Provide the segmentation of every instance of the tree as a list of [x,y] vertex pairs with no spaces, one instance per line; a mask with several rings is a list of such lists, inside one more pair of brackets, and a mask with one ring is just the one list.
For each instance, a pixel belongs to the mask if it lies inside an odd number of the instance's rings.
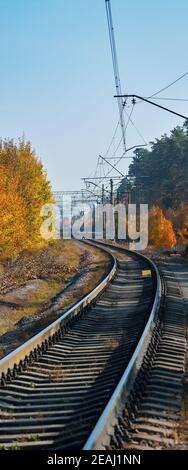
[[177,209],[173,209],[173,208],[169,209],[166,213],[167,216],[171,221],[180,243],[184,244],[188,244],[188,204],[184,203],[182,203]]
[[171,220],[166,219],[161,208],[153,206],[150,211],[149,214],[149,242],[153,245],[159,247],[168,248],[172,248],[176,243],[176,239]]
[[155,142],[151,142],[151,150],[142,149],[138,149],[134,152],[133,161],[129,168],[129,175],[133,177],[136,188],[136,194],[140,193],[142,201],[151,205],[157,205],[165,209],[172,207],[177,208],[183,202],[188,202],[188,183],[187,179],[188,171],[188,125],[186,122],[183,127],[177,127],[171,131],[170,137],[165,134],[159,139],[156,139]]
[[17,255],[23,248],[31,248],[39,246],[42,244],[40,233],[41,218],[40,215],[41,208],[44,204],[53,202],[51,188],[41,162],[31,148],[31,144],[21,139],[17,145],[13,140],[0,141],[0,168],[2,179],[0,189],[1,211],[0,248],[1,256]]
[[181,224],[179,229],[177,233],[181,241],[184,245],[187,245],[188,241],[188,205],[185,204],[181,206],[181,213],[180,211],[181,219]]
[[11,182],[8,176],[3,168],[0,168],[0,202],[1,212],[0,235],[0,258],[12,258],[16,256],[27,244],[27,232],[26,209],[24,206],[23,201],[21,197],[18,192],[18,179],[15,175]]

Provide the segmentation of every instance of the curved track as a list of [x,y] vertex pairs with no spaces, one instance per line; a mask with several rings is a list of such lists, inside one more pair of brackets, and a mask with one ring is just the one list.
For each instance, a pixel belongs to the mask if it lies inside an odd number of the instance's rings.
[[179,444],[179,435],[181,427],[181,422],[184,412],[182,407],[183,389],[183,384],[185,369],[186,347],[186,323],[185,306],[180,284],[170,265],[161,266],[163,278],[163,307],[150,344],[141,369],[128,402],[119,416],[118,423],[113,430],[113,434],[110,442],[108,448],[113,449],[151,450],[170,449],[177,449]]
[[[112,248],[107,248],[114,254],[117,264],[115,276],[107,281],[105,290],[90,305],[83,308],[76,317],[67,315],[66,328],[62,328],[62,322],[59,323],[59,328],[50,340],[44,342],[42,332],[32,344],[37,344],[38,348],[28,354],[25,360],[14,366],[13,370],[9,369],[7,375],[3,374],[0,392],[0,446],[4,449],[43,449],[48,448],[66,450],[73,448],[81,449],[89,437],[115,390],[136,348],[145,328],[151,313],[156,294],[156,274],[149,262],[139,255]],[[143,277],[142,271],[149,268],[152,272],[152,277]],[[1,361],[4,370],[5,362]],[[14,360],[13,353],[10,361]]]

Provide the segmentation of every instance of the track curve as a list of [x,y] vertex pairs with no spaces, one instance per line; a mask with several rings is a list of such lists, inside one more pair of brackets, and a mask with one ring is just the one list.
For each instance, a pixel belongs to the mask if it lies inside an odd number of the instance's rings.
[[[46,347],[35,349],[35,353],[30,352],[26,361],[13,368],[13,372],[9,367],[8,376],[3,375],[2,386],[0,390],[0,445],[2,449],[59,449],[63,450],[76,449],[82,449],[114,392],[137,346],[149,319],[156,296],[157,283],[155,270],[149,265],[152,272],[152,277],[144,277],[141,272],[148,269],[148,260],[134,253],[110,247],[106,247],[114,256],[117,267],[107,283],[105,289],[93,303],[82,308],[79,316],[67,317],[66,328],[60,328]],[[41,333],[41,343],[43,337]]]

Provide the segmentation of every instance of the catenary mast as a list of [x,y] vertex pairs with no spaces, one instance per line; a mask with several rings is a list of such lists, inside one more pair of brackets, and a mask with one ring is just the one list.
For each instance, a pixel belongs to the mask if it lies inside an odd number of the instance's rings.
[[[117,54],[115,38],[113,22],[112,15],[111,5],[110,0],[105,0],[107,16],[108,25],[110,41],[111,50],[115,81],[116,91],[118,96],[122,95],[121,88],[121,84],[119,70]],[[126,152],[126,138],[124,114],[123,109],[124,111],[125,102],[122,97],[117,98],[118,104],[120,120],[120,123],[122,135],[122,139],[124,152]]]

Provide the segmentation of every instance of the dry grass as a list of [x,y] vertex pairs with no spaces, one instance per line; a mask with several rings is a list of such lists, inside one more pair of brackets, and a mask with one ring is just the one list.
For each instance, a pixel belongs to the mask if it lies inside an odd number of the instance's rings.
[[[0,333],[1,335],[13,329],[18,322],[20,320],[24,317],[29,317],[41,312],[47,305],[50,300],[62,287],[60,282],[55,280],[51,280],[49,281],[45,281],[32,293],[28,292],[28,296],[22,300],[23,306],[18,305],[13,307],[0,307]],[[4,300],[6,297],[4,295]]]
[[55,242],[51,243],[45,248],[25,252],[17,258],[11,266],[8,265],[4,266],[1,263],[0,278],[0,294],[4,295],[4,294],[12,289],[17,288],[24,285],[31,280],[38,279],[56,280],[64,283],[79,267],[81,253],[81,249],[72,242],[72,240],[68,241],[58,240]]
[[[81,254],[81,250],[71,242],[59,241],[52,244],[47,248],[45,248],[45,257],[43,248],[42,253],[44,278],[48,270],[50,278],[37,281],[37,279],[33,280],[34,274],[39,270],[37,258],[41,256],[41,250],[29,253],[20,258],[14,266],[5,268],[1,267],[1,275],[0,280],[7,292],[0,295],[0,333],[1,335],[13,329],[19,320],[24,317],[28,317],[38,313],[45,309],[52,298],[63,288],[65,284],[77,271],[79,266]],[[32,289],[27,288],[32,281]],[[50,261],[52,262],[51,268],[49,273],[49,267]],[[26,258],[26,264],[24,269],[24,261]],[[7,289],[9,283],[11,290]],[[32,264],[32,271],[29,269]],[[41,265],[40,267],[40,275],[41,273]],[[14,289],[11,288],[14,284]]]
[[[44,261],[43,271],[45,275],[42,279],[28,279],[28,281],[24,286],[18,287],[16,282],[16,287],[5,294],[0,296],[0,335],[10,332],[14,332],[13,340],[11,336],[11,342],[5,338],[4,343],[0,349],[0,358],[12,349],[19,346],[22,342],[27,340],[40,328],[46,326],[59,316],[65,310],[88,293],[98,284],[109,264],[109,259],[108,255],[94,248],[83,245],[78,242],[68,241],[59,241],[50,246],[46,254],[47,260],[45,258],[43,253],[42,258]],[[12,288],[12,280],[15,275],[18,280],[18,284],[21,284],[21,279],[18,279],[18,274],[22,275],[23,269],[23,260],[22,258],[20,272],[18,268],[19,263],[12,267],[13,271],[10,284]],[[72,279],[74,275],[79,273],[82,276],[74,278],[74,283],[61,293],[68,281]],[[28,259],[28,253],[26,266],[27,276],[29,278]],[[23,318],[22,329],[17,324]],[[49,262],[49,258],[54,263],[50,269]],[[39,269],[35,260],[35,268]],[[30,317],[33,321],[26,322]],[[10,275],[11,268],[8,269]],[[58,297],[54,300],[57,293]],[[32,264],[33,262],[33,253],[32,255]],[[45,274],[48,270],[48,276]]]
[[[2,335],[8,331],[12,330],[18,321],[25,316],[30,316],[34,314],[36,310],[36,308],[34,307],[26,307],[28,308],[16,309],[11,309],[9,313],[6,312],[5,314],[0,313],[0,334]],[[1,308],[0,310],[1,312]]]

